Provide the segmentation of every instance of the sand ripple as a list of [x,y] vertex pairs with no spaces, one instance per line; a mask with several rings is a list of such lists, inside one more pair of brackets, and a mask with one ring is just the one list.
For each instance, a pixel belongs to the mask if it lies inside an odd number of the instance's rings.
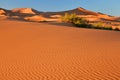
[[2,22],[0,22],[1,23],[0,32],[0,38],[1,36],[0,43],[0,80],[120,80],[120,50],[120,32],[108,31],[95,30],[85,29],[66,27],[53,25],[37,23],[31,23],[10,21],[6,21],[6,23]]

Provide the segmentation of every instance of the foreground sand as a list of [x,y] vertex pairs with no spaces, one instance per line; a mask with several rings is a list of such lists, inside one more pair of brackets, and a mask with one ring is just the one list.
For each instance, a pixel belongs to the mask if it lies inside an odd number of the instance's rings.
[[70,27],[64,26],[50,25],[50,24],[26,22],[10,21],[0,21],[0,80],[120,80],[120,32],[110,31],[99,30],[85,29]]

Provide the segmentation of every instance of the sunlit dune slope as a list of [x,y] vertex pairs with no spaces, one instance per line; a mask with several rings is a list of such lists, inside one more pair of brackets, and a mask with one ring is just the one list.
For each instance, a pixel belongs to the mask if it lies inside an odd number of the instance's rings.
[[120,80],[120,32],[114,31],[99,30],[89,29],[76,28],[67,26],[57,25],[49,23],[35,23],[29,22],[7,21],[0,21],[0,80]]

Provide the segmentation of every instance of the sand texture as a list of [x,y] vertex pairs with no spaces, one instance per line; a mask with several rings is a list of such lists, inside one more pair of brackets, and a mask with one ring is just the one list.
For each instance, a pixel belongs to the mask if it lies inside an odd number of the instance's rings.
[[21,22],[19,22],[21,21],[0,21],[0,80],[120,80],[120,32],[114,31],[101,30],[89,29],[78,28],[66,26],[52,24],[46,23]]

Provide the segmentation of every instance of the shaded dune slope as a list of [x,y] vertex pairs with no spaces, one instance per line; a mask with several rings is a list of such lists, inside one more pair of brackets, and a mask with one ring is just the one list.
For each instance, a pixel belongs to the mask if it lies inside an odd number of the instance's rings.
[[120,65],[119,67],[120,61],[120,32],[99,30],[83,29],[70,27],[66,27],[41,23],[34,23],[11,21],[0,21],[1,26],[0,27],[0,38],[1,36],[0,43],[0,80],[119,80],[120,78]]

